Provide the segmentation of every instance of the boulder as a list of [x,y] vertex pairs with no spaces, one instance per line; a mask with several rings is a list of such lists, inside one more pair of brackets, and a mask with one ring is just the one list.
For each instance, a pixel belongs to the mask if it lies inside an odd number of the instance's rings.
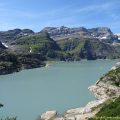
[[47,120],[54,119],[56,116],[57,118],[57,112],[55,111],[48,111],[46,112],[41,115],[41,119],[43,120]]

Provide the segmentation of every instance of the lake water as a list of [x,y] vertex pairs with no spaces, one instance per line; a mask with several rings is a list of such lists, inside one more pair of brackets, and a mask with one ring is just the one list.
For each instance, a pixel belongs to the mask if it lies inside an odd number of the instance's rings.
[[36,120],[39,115],[44,112],[48,110],[56,110],[60,113],[64,113],[64,111],[72,108],[81,107],[85,105],[90,101],[94,99],[93,93],[89,92],[88,87],[96,82],[100,77],[102,75],[108,71],[117,61],[118,60],[101,60],[89,61],[83,60],[85,61],[66,63],[68,62],[59,62],[53,63],[48,67],[21,71],[21,72],[8,75],[0,76],[0,100],[4,105],[4,107],[0,109],[0,117],[5,116],[16,116],[19,118],[16,120]]

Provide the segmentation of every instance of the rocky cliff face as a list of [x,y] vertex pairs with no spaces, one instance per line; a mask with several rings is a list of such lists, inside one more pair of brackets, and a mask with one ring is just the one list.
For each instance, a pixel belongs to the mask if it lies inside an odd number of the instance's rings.
[[29,69],[41,67],[45,66],[45,63],[42,62],[47,59],[44,58],[44,57],[38,54],[20,54],[18,55],[14,53],[9,51],[10,50],[0,50],[0,75],[9,74],[14,72],[18,72],[23,69]]
[[[88,34],[88,29],[87,31],[87,29],[83,27],[75,28],[70,28],[63,26],[59,27],[47,27],[42,30],[43,31],[47,32],[51,35],[50,36],[54,37],[55,36],[60,36],[58,37],[62,36],[66,36],[72,34],[77,34],[84,33],[84,35],[87,35],[87,34],[90,35],[90,34]],[[85,33],[86,33],[86,34],[85,34]]]
[[95,39],[89,38],[75,38],[71,39],[67,38],[69,39],[65,38],[67,39],[59,40],[58,39],[57,43],[63,51],[70,52],[75,59],[82,58],[80,59],[84,59],[93,60],[99,58],[99,59],[103,58],[101,59],[110,58],[117,58],[118,55],[119,57],[119,46],[118,48],[100,41],[99,40],[94,38]]
[[118,37],[112,33],[110,29],[106,27],[101,27],[89,29],[82,27],[74,28],[70,28],[63,26],[59,27],[47,27],[42,30],[43,31],[44,31],[48,32],[51,37],[55,40],[59,40],[65,38],[69,38],[74,36],[75,37],[81,37],[79,36],[86,38],[96,38],[100,40],[101,41],[107,42],[108,43],[112,43],[113,41],[117,41],[118,39]]

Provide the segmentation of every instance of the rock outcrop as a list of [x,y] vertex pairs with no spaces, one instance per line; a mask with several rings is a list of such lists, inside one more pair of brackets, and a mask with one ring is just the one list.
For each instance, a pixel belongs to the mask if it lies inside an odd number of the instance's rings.
[[41,115],[41,119],[42,119],[45,120],[43,119],[48,120],[55,119],[56,115],[57,117],[57,112],[55,111],[47,111],[47,112]]
[[22,54],[24,55],[18,54],[18,55],[14,53],[10,52],[7,50],[0,50],[0,75],[9,74],[14,72],[18,72],[23,69],[29,69],[41,67],[45,66],[45,63],[43,62],[45,59],[45,58],[38,54]]

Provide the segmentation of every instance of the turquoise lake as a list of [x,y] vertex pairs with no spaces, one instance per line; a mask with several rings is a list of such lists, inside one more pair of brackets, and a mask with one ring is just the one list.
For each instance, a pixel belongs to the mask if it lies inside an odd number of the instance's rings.
[[36,120],[40,114],[48,110],[56,110],[60,113],[62,114],[63,113],[67,110],[72,108],[81,107],[85,105],[90,101],[94,99],[94,95],[90,92],[89,93],[88,87],[96,82],[100,77],[101,76],[111,69],[112,65],[113,67],[117,61],[118,60],[100,60],[90,61],[82,60],[84,61],[76,62],[54,62],[50,63],[50,66],[46,67],[28,70],[24,70],[18,73],[11,74],[2,76],[0,76],[0,103],[4,103],[4,107],[0,109],[0,117],[9,116],[11,117],[16,116],[18,117],[17,120]]

